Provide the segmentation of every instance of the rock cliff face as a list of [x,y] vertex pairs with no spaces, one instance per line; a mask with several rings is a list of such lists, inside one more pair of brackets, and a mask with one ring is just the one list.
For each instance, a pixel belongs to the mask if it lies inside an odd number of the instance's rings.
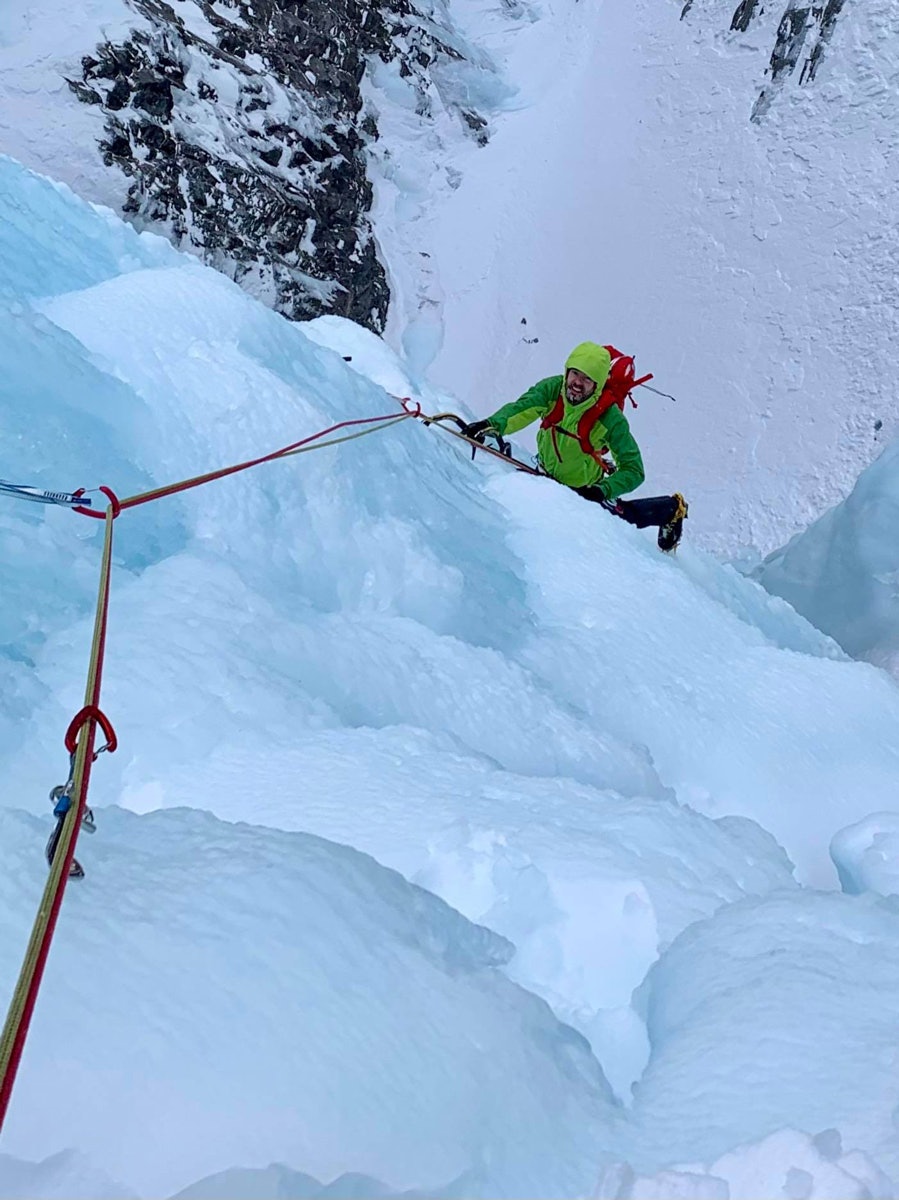
[[[175,243],[230,275],[259,298],[293,318],[304,319],[326,312],[343,314],[375,330],[382,330],[390,294],[367,219],[373,193],[366,171],[366,143],[379,135],[374,117],[364,111],[361,85],[368,61],[398,62],[400,74],[420,92],[422,119],[426,119],[430,67],[441,60],[460,58],[445,11],[420,12],[409,0],[386,0],[378,7],[354,0],[137,0],[129,0],[136,19],[130,36],[117,44],[105,42],[83,59],[81,75],[68,83],[80,101],[103,107],[106,133],[100,146],[105,162],[130,178],[126,211],[136,224],[166,232]],[[466,131],[483,140],[485,121],[474,111],[458,109]]]
[[[801,86],[813,81],[827,46],[832,36],[845,0],[829,0],[825,3],[811,4],[804,0],[789,0],[779,24],[768,70],[770,81],[761,91],[752,112],[752,120],[760,120],[768,110],[784,78],[799,69],[798,81]],[[746,29],[759,8],[759,0],[741,0],[732,20],[732,29]]]
[[[806,0],[788,0],[779,23],[768,69],[769,82],[762,88],[752,112],[752,120],[760,120],[768,110],[785,77],[792,74],[799,68],[798,83],[802,86],[813,81],[827,47],[832,37],[845,0],[824,0],[818,3],[810,3]],[[740,0],[732,16],[730,27],[732,31],[747,32],[754,21],[766,12],[765,0]],[[687,0],[682,10],[682,18],[687,16],[694,4],[694,0]]]

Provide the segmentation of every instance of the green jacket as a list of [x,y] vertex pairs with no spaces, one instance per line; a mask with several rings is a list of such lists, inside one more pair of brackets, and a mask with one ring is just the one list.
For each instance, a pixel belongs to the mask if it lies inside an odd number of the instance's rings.
[[548,414],[561,393],[564,400],[564,413],[558,428],[576,436],[559,435],[553,440],[552,430],[541,429],[537,435],[539,459],[546,472],[559,482],[573,488],[597,485],[607,499],[613,500],[643,484],[645,476],[641,454],[624,414],[613,404],[591,430],[590,442],[597,451],[607,446],[617,467],[613,474],[605,476],[597,462],[584,453],[576,437],[579,419],[596,401],[597,394],[608,377],[610,365],[608,351],[592,343],[582,343],[569,357],[565,368],[575,367],[597,381],[597,389],[578,405],[572,405],[564,394],[565,375],[549,377],[535,384],[517,400],[502,407],[489,418],[493,428],[502,436],[514,433]]

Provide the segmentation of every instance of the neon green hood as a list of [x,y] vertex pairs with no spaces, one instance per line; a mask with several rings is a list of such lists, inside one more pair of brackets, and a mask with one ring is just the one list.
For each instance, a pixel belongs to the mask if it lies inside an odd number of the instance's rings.
[[572,351],[565,364],[565,376],[570,368],[578,370],[597,382],[597,390],[601,390],[609,375],[611,364],[611,357],[605,347],[592,342],[582,342]]

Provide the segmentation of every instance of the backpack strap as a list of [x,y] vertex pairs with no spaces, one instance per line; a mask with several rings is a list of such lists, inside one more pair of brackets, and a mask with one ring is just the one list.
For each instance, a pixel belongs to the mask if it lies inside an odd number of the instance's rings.
[[540,429],[550,429],[553,445],[557,458],[561,460],[557,438],[559,432],[577,439],[583,453],[592,459],[608,474],[609,466],[602,456],[605,446],[596,451],[592,443],[592,431],[609,409],[616,404],[623,413],[628,397],[634,409],[638,406],[631,393],[633,389],[653,378],[652,372],[636,380],[633,356],[624,355],[614,347],[610,345],[603,347],[609,352],[611,360],[610,371],[596,402],[582,414],[579,420],[576,435],[559,427],[564,415],[564,399],[561,391],[552,409],[541,419]]
[[[559,430],[559,426],[564,414],[564,400],[561,390],[554,405],[541,420],[540,429],[550,429],[552,444],[557,460],[561,462],[561,454],[559,448],[557,436]],[[562,387],[564,388],[564,378]]]
[[603,470],[604,474],[609,472],[608,464],[602,456],[607,447],[603,446],[598,450],[592,445],[592,431],[608,410],[618,402],[613,396],[607,396],[604,388],[598,401],[583,413],[579,420],[576,435],[581,449],[584,454],[594,460]]
[[586,410],[580,417],[576,433],[571,433],[559,426],[564,414],[564,401],[561,392],[553,407],[541,420],[540,429],[550,429],[552,442],[557,459],[562,461],[557,438],[559,433],[577,440],[583,453],[595,461],[602,469],[604,473],[608,473],[609,467],[602,457],[603,447],[598,451],[593,447],[591,437],[594,427],[615,401],[614,397],[605,395],[605,388],[596,403]]
[[560,392],[551,410],[541,419],[540,428],[545,429],[558,425],[561,421],[564,414],[564,400],[561,392]]

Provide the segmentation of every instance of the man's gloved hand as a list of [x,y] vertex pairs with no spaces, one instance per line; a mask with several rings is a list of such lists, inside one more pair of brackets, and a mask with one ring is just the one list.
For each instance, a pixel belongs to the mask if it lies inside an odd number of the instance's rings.
[[616,503],[607,499],[601,487],[597,485],[591,485],[574,489],[579,495],[592,502],[600,503],[611,511],[615,511],[617,507]]
[[461,431],[465,436],[477,441],[483,442],[485,436],[488,431],[493,431],[490,419],[488,418],[463,425]]

